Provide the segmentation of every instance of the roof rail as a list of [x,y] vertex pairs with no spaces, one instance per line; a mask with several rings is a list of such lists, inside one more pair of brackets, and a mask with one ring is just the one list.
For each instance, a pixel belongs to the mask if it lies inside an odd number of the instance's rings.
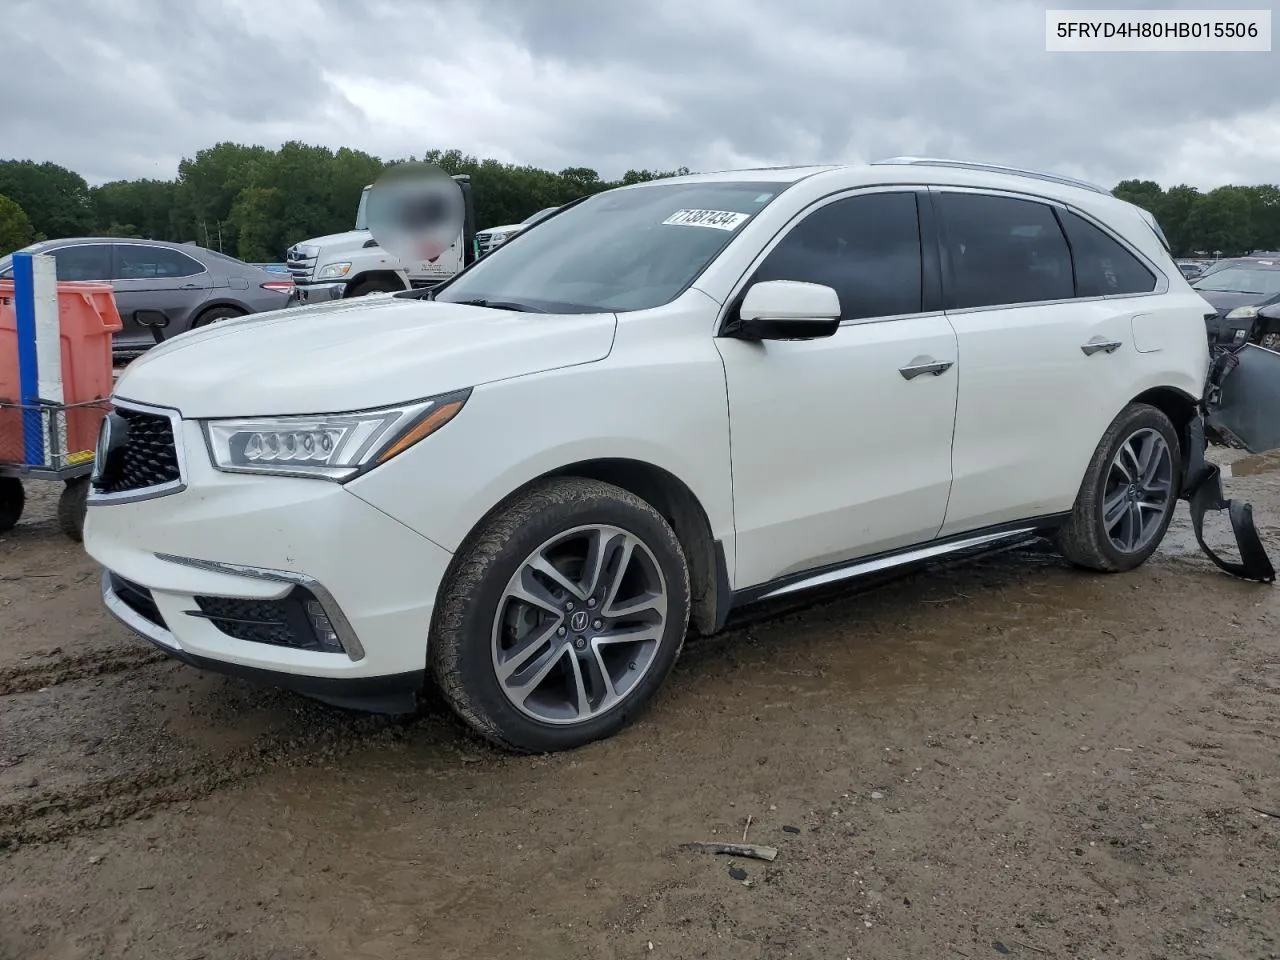
[[870,165],[913,165],[947,167],[1019,176],[1071,186],[1105,195],[1112,195],[1112,191],[1089,182],[1056,174],[997,164],[936,158],[904,156],[872,161]]

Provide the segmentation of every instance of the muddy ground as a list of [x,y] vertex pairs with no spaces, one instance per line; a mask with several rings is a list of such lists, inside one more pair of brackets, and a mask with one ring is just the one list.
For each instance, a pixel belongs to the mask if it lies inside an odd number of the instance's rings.
[[[93,564],[55,529],[51,488],[33,482],[30,514],[0,545],[0,959],[25,960],[118,957],[142,960],[572,957],[759,958],[1280,958],[1280,590],[1227,579],[1197,554],[1183,515],[1156,559],[1130,576],[1084,576],[1035,545],[762,620],[692,646],[644,720],[614,740],[555,758],[510,758],[475,742],[438,705],[402,721],[347,714],[166,661],[101,611]],[[1274,557],[1280,554],[1280,467],[1245,459],[1229,490],[1253,501]],[[742,840],[777,846],[772,864],[684,852],[683,841]]]

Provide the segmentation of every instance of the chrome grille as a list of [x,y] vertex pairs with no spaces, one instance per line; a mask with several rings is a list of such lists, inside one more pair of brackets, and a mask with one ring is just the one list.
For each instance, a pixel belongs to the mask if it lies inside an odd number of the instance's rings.
[[303,251],[297,245],[289,249],[286,254],[286,267],[294,283],[309,283],[313,278],[316,266],[317,256],[305,256]]

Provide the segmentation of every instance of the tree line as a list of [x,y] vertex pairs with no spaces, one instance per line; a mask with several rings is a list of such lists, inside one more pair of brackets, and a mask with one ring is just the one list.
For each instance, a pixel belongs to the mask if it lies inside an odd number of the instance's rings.
[[[279,262],[293,242],[352,229],[361,190],[397,161],[385,161],[358,150],[286,142],[279,150],[226,142],[202,150],[180,162],[176,179],[121,180],[90,187],[81,175],[53,163],[28,160],[0,160],[0,256],[35,240],[78,236],[113,236],[193,242],[254,262]],[[687,169],[668,171],[630,170],[618,181],[604,181],[595,170],[579,166],[555,172],[466,155],[459,150],[430,150],[422,157],[406,158],[439,164],[448,174],[470,174],[479,227],[518,222],[536,211],[612,187],[686,173]]]
[[[223,142],[181,160],[176,179],[119,180],[92,187],[79,174],[53,163],[28,160],[0,160],[0,256],[35,240],[79,236],[112,236],[194,242],[250,261],[279,262],[290,245],[304,239],[351,229],[361,190],[393,164],[359,150],[326,148],[294,141],[277,149]],[[1151,181],[1125,180],[1115,188],[1116,195],[1144,207],[1158,218],[1177,255],[1236,255],[1256,249],[1280,249],[1280,189],[1275,186],[1225,186],[1204,193],[1185,184],[1165,189]],[[591,168],[573,167],[556,172],[471,156],[455,150],[429,150],[420,160],[436,163],[451,174],[470,174],[479,227],[518,222],[535,211],[619,185],[688,173],[687,167],[672,171],[629,170],[619,181],[607,181]]]

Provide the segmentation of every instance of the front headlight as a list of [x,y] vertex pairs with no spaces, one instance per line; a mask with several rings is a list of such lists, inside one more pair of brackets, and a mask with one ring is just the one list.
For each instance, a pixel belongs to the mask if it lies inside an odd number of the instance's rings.
[[1238,307],[1232,310],[1227,314],[1225,319],[1230,320],[1254,319],[1258,314],[1258,307],[1254,306],[1244,306]]
[[447,424],[463,407],[470,394],[470,388],[407,405],[360,412],[325,415],[203,421],[203,427],[213,466],[226,472],[305,476],[342,482],[387,461]]
[[348,274],[352,265],[349,261],[329,264],[320,269],[317,275],[317,279],[322,280],[333,280],[340,279]]

